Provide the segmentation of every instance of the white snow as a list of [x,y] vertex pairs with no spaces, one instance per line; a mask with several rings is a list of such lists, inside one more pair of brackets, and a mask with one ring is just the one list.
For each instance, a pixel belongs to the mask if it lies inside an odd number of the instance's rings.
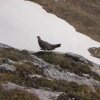
[[35,51],[39,51],[40,49],[37,42],[37,38],[35,38],[39,35],[42,39],[54,44],[59,43],[61,43],[62,44],[60,48],[56,49],[56,51],[63,52],[70,52],[75,53],[81,55],[94,62],[100,64],[100,59],[99,59],[92,57],[88,51],[88,48],[93,47],[100,47],[100,43],[99,43],[80,33],[75,30],[75,28],[68,23],[52,14],[48,13],[39,5],[38,4],[27,1],[21,0],[0,0],[0,42],[3,43],[7,44],[20,49],[26,49]]

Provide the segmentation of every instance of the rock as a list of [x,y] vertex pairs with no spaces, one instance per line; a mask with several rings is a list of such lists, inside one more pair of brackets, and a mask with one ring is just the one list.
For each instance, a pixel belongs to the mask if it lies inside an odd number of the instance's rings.
[[2,63],[9,64],[15,64],[16,62],[11,60],[7,58],[0,58],[0,60]]
[[42,78],[44,76],[38,75],[34,75],[36,74],[32,75],[29,75],[30,78],[36,78],[34,77],[38,78]]
[[16,62],[12,60],[8,59],[8,64],[15,64]]
[[0,71],[4,71],[7,72],[5,71],[10,72],[15,72],[16,70],[17,69],[13,66],[8,64],[4,64],[0,65]]
[[61,92],[54,92],[42,89],[29,89],[28,92],[37,94],[39,96],[40,100],[57,100],[58,96],[63,93]]
[[43,69],[44,76],[52,79],[61,80],[65,80],[70,82],[74,82],[80,85],[85,84],[83,85],[88,85],[91,89],[91,90],[95,92],[94,86],[99,87],[100,86],[100,82],[95,80],[96,79],[91,78],[89,79],[85,77],[79,76],[73,73],[71,73],[65,70],[61,71],[59,71],[58,67],[59,69],[59,67],[55,65],[50,64],[37,57],[33,55],[32,56],[34,60],[33,64],[34,62],[34,66],[35,65]]
[[58,100],[69,100],[69,98],[68,94],[64,93],[60,95],[59,96],[57,99]]
[[99,48],[95,47],[91,47],[93,48],[89,48],[88,50],[91,54],[93,56],[100,59],[100,46]]
[[12,90],[17,89],[22,90],[26,88],[24,87],[22,87],[13,83],[9,82],[7,83],[2,83],[1,87],[6,90]]
[[41,100],[56,100],[61,93],[62,95],[62,92],[55,92],[49,91],[42,89],[38,89],[32,88],[28,89],[25,87],[20,86],[10,82],[6,83],[2,83],[1,87],[6,90],[17,89],[29,92],[29,93],[36,94],[40,99]]
[[57,99],[58,100],[79,100],[79,98],[71,94],[64,93],[60,95],[59,96]]
[[53,1],[58,2],[60,0],[55,0]]
[[81,62],[87,64],[92,65],[92,62],[88,60],[82,56],[80,56],[80,55],[68,52],[69,53],[65,53],[65,56],[71,58],[77,62]]
[[[91,71],[92,71],[99,75],[100,77],[100,65],[97,64],[88,60],[85,58],[79,55],[71,53],[66,53],[65,56],[68,57],[72,58],[73,59],[77,62],[81,62],[90,66]],[[93,48],[93,50],[95,49],[97,48]]]
[[87,74],[83,74],[84,77],[90,79],[91,77]]
[[0,48],[11,48],[13,47],[0,43]]
[[91,68],[92,71],[96,73],[100,76],[100,65],[93,63],[93,66]]

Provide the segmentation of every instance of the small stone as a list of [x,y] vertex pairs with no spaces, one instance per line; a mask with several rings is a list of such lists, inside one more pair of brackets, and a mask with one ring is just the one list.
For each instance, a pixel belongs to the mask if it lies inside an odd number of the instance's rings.
[[0,71],[6,71],[15,72],[16,70],[17,69],[13,66],[8,64],[3,64],[1,65],[0,66]]

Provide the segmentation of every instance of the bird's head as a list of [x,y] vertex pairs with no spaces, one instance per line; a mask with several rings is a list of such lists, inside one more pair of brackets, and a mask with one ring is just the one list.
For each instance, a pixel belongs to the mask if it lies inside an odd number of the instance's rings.
[[40,36],[37,36],[38,39],[40,39]]

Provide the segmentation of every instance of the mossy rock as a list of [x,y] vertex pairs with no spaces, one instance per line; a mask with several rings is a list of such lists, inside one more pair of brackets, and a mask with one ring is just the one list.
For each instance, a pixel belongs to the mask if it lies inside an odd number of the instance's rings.
[[59,96],[58,96],[57,100],[69,100],[70,99],[68,95],[69,94],[62,93],[64,94],[62,94]]
[[96,79],[100,81],[100,76],[94,72],[92,71],[91,70],[90,65],[84,63],[79,61],[75,61],[72,57],[69,57],[64,54],[60,54],[53,52],[44,52],[40,51],[40,52],[35,53],[35,55],[47,62],[51,64],[58,65],[62,68],[70,72],[77,74],[81,76],[83,76],[83,74],[89,74],[90,76],[95,78]]
[[27,60],[32,60],[32,58],[29,52],[25,50],[20,51],[20,50],[12,48],[3,48],[1,49],[0,50],[0,58],[8,58],[14,61]]
[[37,68],[39,67],[33,66],[35,65],[30,62],[24,62],[21,64],[18,63],[17,65],[17,63],[13,65],[16,67],[16,72],[13,73],[9,72],[8,73],[4,72],[0,72],[0,82],[5,82],[9,81],[13,83],[17,83],[16,84],[28,87],[33,87],[33,82],[31,78],[29,78],[29,75],[34,75],[35,74],[42,75],[42,70],[40,69]]
[[3,90],[0,86],[0,100],[41,100],[34,94],[32,94],[25,91],[19,90],[14,89],[16,90]]
[[[99,91],[98,93],[99,89],[98,91],[94,93],[95,92],[92,92],[90,88],[88,86],[84,85],[78,85],[77,83],[64,81],[65,80],[51,80],[44,77],[40,78],[37,77],[33,78],[33,81],[35,85],[35,87],[40,88],[40,87],[43,88],[48,89],[52,91],[63,92],[67,94],[69,94],[63,99],[60,100],[67,100],[67,99],[70,100],[67,98],[73,97],[71,96],[78,98],[80,98],[80,100],[92,100],[93,97],[93,100],[100,100],[97,98],[100,98],[99,93]],[[61,99],[57,99],[59,100]]]

